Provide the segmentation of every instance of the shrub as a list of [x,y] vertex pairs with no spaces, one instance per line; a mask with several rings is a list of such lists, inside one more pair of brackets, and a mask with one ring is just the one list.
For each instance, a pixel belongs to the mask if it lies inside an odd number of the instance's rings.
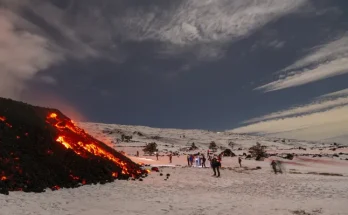
[[222,152],[223,156],[232,157],[236,156],[232,151],[231,149],[226,149]]
[[191,145],[190,150],[195,150],[199,148],[195,145],[194,141]]
[[253,146],[249,149],[249,153],[251,153],[251,156],[256,158],[256,160],[261,160],[261,159],[266,157],[267,155],[265,151],[266,146],[263,146],[259,143],[258,143],[254,146]]
[[132,138],[132,136],[129,136],[122,134],[121,138],[122,140],[122,142],[130,142]]
[[144,153],[147,153],[152,154],[157,151],[158,151],[157,146],[158,145],[154,142],[146,144],[145,148],[143,149]]
[[209,149],[214,150],[218,149],[217,148],[217,144],[213,141],[211,141],[209,145]]

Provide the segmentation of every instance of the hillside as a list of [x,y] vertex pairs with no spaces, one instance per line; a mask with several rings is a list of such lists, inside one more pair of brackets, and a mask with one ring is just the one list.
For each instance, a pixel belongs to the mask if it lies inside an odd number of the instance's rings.
[[[218,148],[218,152],[228,148],[233,150],[237,155],[241,155],[249,150],[248,149],[258,143],[267,147],[267,151],[271,154],[275,154],[282,157],[291,152],[295,154],[309,156],[322,156],[333,157],[337,153],[342,160],[348,158],[345,151],[347,148],[348,144],[340,144],[333,142],[315,142],[290,139],[256,136],[241,134],[237,134],[229,132],[217,132],[202,130],[165,129],[159,128],[154,128],[142,126],[134,126],[110,124],[92,123],[81,123],[80,126],[84,128],[94,135],[116,149],[125,152],[130,155],[135,155],[137,150],[141,151],[147,143],[156,142],[160,153],[165,154],[172,152],[178,154],[196,153],[198,152],[205,153],[209,148],[210,142],[214,141]],[[199,148],[196,150],[189,150],[193,143]],[[132,138],[128,141],[124,139],[122,142],[122,135]]]

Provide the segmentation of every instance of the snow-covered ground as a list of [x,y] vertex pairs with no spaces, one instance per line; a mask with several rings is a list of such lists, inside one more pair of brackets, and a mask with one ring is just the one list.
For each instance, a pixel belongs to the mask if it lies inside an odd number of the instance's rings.
[[[160,167],[161,174],[153,171],[144,181],[117,181],[113,183],[102,185],[89,185],[74,189],[64,189],[37,194],[17,192],[11,192],[9,196],[0,195],[1,215],[68,215],[153,214],[233,214],[254,215],[258,214],[277,215],[298,214],[302,215],[331,214],[348,214],[348,162],[346,158],[348,151],[343,143],[319,143],[233,134],[225,132],[220,133],[196,130],[158,129],[136,126],[126,126],[85,123],[80,125],[89,132],[117,149],[125,152],[135,161],[159,166],[172,165],[174,167]],[[281,159],[277,157],[272,157],[262,161],[249,160],[243,159],[243,168],[238,167],[237,157],[224,157],[222,163],[221,178],[212,177],[212,169],[205,168],[186,167],[186,153],[194,153],[184,151],[179,149],[189,146],[193,143],[200,148],[194,152],[206,152],[211,141],[215,141],[219,147],[229,147],[228,143],[233,142],[233,150],[237,155],[241,155],[257,142],[267,146],[270,153],[294,153],[300,155],[291,160],[282,159],[285,163],[286,173],[277,175],[273,174],[269,165],[271,159]],[[160,153],[159,162],[152,156],[144,156],[141,150],[144,145],[150,142],[155,142],[159,145]],[[169,165],[169,158],[165,156],[167,151],[179,152],[180,156],[173,156],[173,163]],[[132,142],[118,142],[122,135],[133,135]],[[141,152],[139,157],[133,157],[137,150]],[[298,147],[306,148],[306,150],[298,149]],[[314,156],[322,153],[322,157]],[[165,180],[168,173],[170,178]]]

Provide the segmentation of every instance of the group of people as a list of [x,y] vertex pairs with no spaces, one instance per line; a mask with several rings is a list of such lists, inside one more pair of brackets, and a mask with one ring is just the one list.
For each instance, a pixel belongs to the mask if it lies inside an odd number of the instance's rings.
[[[208,159],[209,162],[210,160],[210,166],[213,170],[213,174],[212,176],[220,177],[220,171],[222,158],[222,154],[216,155],[211,155],[211,154],[208,149],[207,155]],[[189,167],[190,167],[194,166],[194,162],[196,166],[201,166],[202,168],[206,168],[206,156],[203,154],[199,153],[197,154],[191,154],[187,155],[187,163]],[[271,165],[272,168],[275,174],[279,173],[283,173],[283,166],[281,161],[276,160],[272,160]],[[242,166],[242,161],[241,157],[238,157],[238,162],[240,166],[241,168]],[[172,156],[171,152],[168,156],[169,158],[169,162],[172,163]],[[159,154],[158,152],[155,152],[156,159],[158,160]],[[139,157],[139,153],[137,150],[137,155],[135,156]]]
[[206,157],[202,154],[198,153],[197,155],[192,155],[194,154],[187,155],[187,162],[188,166],[193,166],[194,162],[197,160],[198,165],[200,165],[202,167],[206,167],[205,163],[206,161]]
[[[220,171],[222,156],[222,154],[219,154],[218,156],[210,154],[209,149],[207,153],[208,161],[210,162],[210,166],[213,170],[214,173],[213,176],[220,177]],[[191,154],[187,155],[187,164],[189,167],[194,166],[194,162],[196,162],[196,166],[200,166],[203,168],[207,167],[206,166],[206,156],[203,154],[197,153],[199,154]]]
[[[210,166],[213,170],[213,176],[220,177],[220,171],[222,158],[222,154],[216,155],[212,155],[212,154],[208,149],[207,153],[208,161],[210,162]],[[200,153],[196,154],[191,154],[187,155],[187,165],[190,167],[194,166],[194,163],[197,162],[196,165],[196,166],[200,166],[203,168],[207,167],[206,166],[206,156],[203,154]],[[238,162],[240,166],[241,168],[242,166],[242,161],[241,157],[238,157]]]

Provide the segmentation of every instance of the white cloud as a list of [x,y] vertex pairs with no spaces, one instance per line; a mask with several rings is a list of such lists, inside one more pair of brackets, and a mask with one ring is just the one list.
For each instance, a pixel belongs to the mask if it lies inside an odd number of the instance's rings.
[[330,43],[319,46],[314,48],[314,51],[309,55],[302,59],[295,62],[295,63],[288,67],[283,70],[286,71],[303,68],[314,64],[320,64],[332,61],[333,60],[344,58],[348,57],[348,35],[343,35],[343,36],[330,42]]
[[[133,6],[124,1],[106,0],[102,2],[96,1],[71,1],[71,4],[64,7],[58,7],[49,1],[40,0],[36,1],[24,0],[0,0],[1,5],[6,5],[1,9],[0,22],[1,27],[0,44],[5,47],[0,50],[1,81],[0,96],[13,97],[18,96],[26,81],[35,77],[38,72],[44,70],[68,57],[83,59],[90,57],[101,57],[116,61],[124,59],[126,54],[123,50],[119,50],[119,41],[160,41],[163,45],[162,53],[179,55],[183,53],[193,53],[197,59],[207,60],[221,58],[224,54],[224,44],[231,42],[247,36],[268,23],[296,10],[305,4],[308,0],[214,0],[200,0],[178,1],[162,8],[157,5],[142,7],[137,5]],[[21,12],[26,8],[28,13],[24,16]]]
[[[257,1],[251,0],[238,0],[234,1],[226,0],[192,0],[190,1],[185,1],[180,5],[169,11],[158,10],[146,11],[140,10],[130,11],[127,16],[120,19],[115,19],[115,24],[124,23],[126,37],[136,40],[158,40],[177,45],[176,48],[180,50],[190,50],[198,48],[199,52],[205,51],[203,55],[208,55],[212,48],[214,53],[218,53],[222,51],[219,45],[239,39],[248,35],[272,21],[294,11],[304,4],[307,0],[261,0]],[[197,45],[202,44],[206,47],[211,47],[206,50]],[[215,54],[210,57],[222,56],[220,54]],[[281,43],[276,46],[283,46]]]
[[15,98],[17,98],[19,92],[24,89],[23,81],[31,79],[37,72],[37,71],[45,69],[62,59],[60,55],[52,51],[50,42],[46,39],[38,35],[30,33],[26,31],[19,31],[13,24],[11,18],[16,18],[15,15],[1,9],[0,10],[0,96]]
[[[168,22],[164,22],[160,20],[154,20],[154,13],[146,14],[149,19],[141,19],[138,15],[132,14],[126,18],[130,20],[135,19],[141,22],[131,22],[144,26],[142,35],[137,35],[136,38],[143,38],[147,36],[150,38],[156,38],[176,44],[189,44],[197,42],[229,41],[247,35],[271,21],[291,12],[300,6],[306,1],[300,0],[262,0],[258,1],[250,0],[239,0],[235,1],[223,0],[193,0],[185,2],[165,16],[169,18]],[[128,26],[132,29],[132,25]],[[152,35],[150,32],[154,32]],[[140,14],[141,16],[145,14]]]
[[274,113],[261,117],[252,119],[244,122],[245,123],[250,123],[255,122],[272,119],[281,118],[292,116],[297,116],[301,115],[308,114],[315,112],[323,111],[341,106],[348,105],[348,97],[344,98],[339,98],[334,100],[324,101],[318,101],[314,103],[305,106],[294,108],[284,111]]
[[246,36],[270,22],[296,10],[309,0],[237,0],[233,1],[227,0],[199,0],[179,1],[172,3],[170,7],[162,7],[155,5],[144,7],[137,7],[133,6],[125,7],[123,11],[114,11],[110,12],[110,7],[116,10],[121,6],[114,1],[106,0],[103,7],[100,3],[89,1],[87,6],[84,4],[77,4],[78,9],[61,9],[47,2],[42,1],[38,4],[32,5],[31,8],[35,13],[57,28],[66,38],[75,43],[80,42],[80,47],[84,46],[89,51],[97,50],[108,47],[113,43],[113,38],[122,38],[123,41],[160,41],[169,45],[173,45],[167,53],[174,52],[193,51],[199,56],[214,58],[221,56],[221,50],[222,44],[236,40]]
[[253,133],[299,139],[312,140],[334,139],[346,135],[348,131],[348,89],[343,90],[328,94],[318,97],[316,101],[310,104],[266,115],[246,121],[245,123],[254,123],[249,125],[231,130],[234,132],[243,133]]
[[314,82],[331,77],[348,73],[348,36],[344,34],[344,36],[329,43],[318,47],[315,47],[313,52],[302,59],[287,67],[281,71],[285,77],[280,79],[256,88],[258,90],[262,90],[266,92],[279,90],[287,88],[294,87]]
[[266,135],[290,138],[308,140],[321,140],[333,138],[345,135],[348,131],[348,105],[343,107],[319,113],[314,113],[299,117],[289,117],[289,118],[273,120],[262,122],[257,123],[239,128],[233,129],[232,132],[241,133],[257,133]]
[[319,98],[323,98],[338,97],[348,97],[348,88],[343,90],[342,90],[327,94],[324,95]]

